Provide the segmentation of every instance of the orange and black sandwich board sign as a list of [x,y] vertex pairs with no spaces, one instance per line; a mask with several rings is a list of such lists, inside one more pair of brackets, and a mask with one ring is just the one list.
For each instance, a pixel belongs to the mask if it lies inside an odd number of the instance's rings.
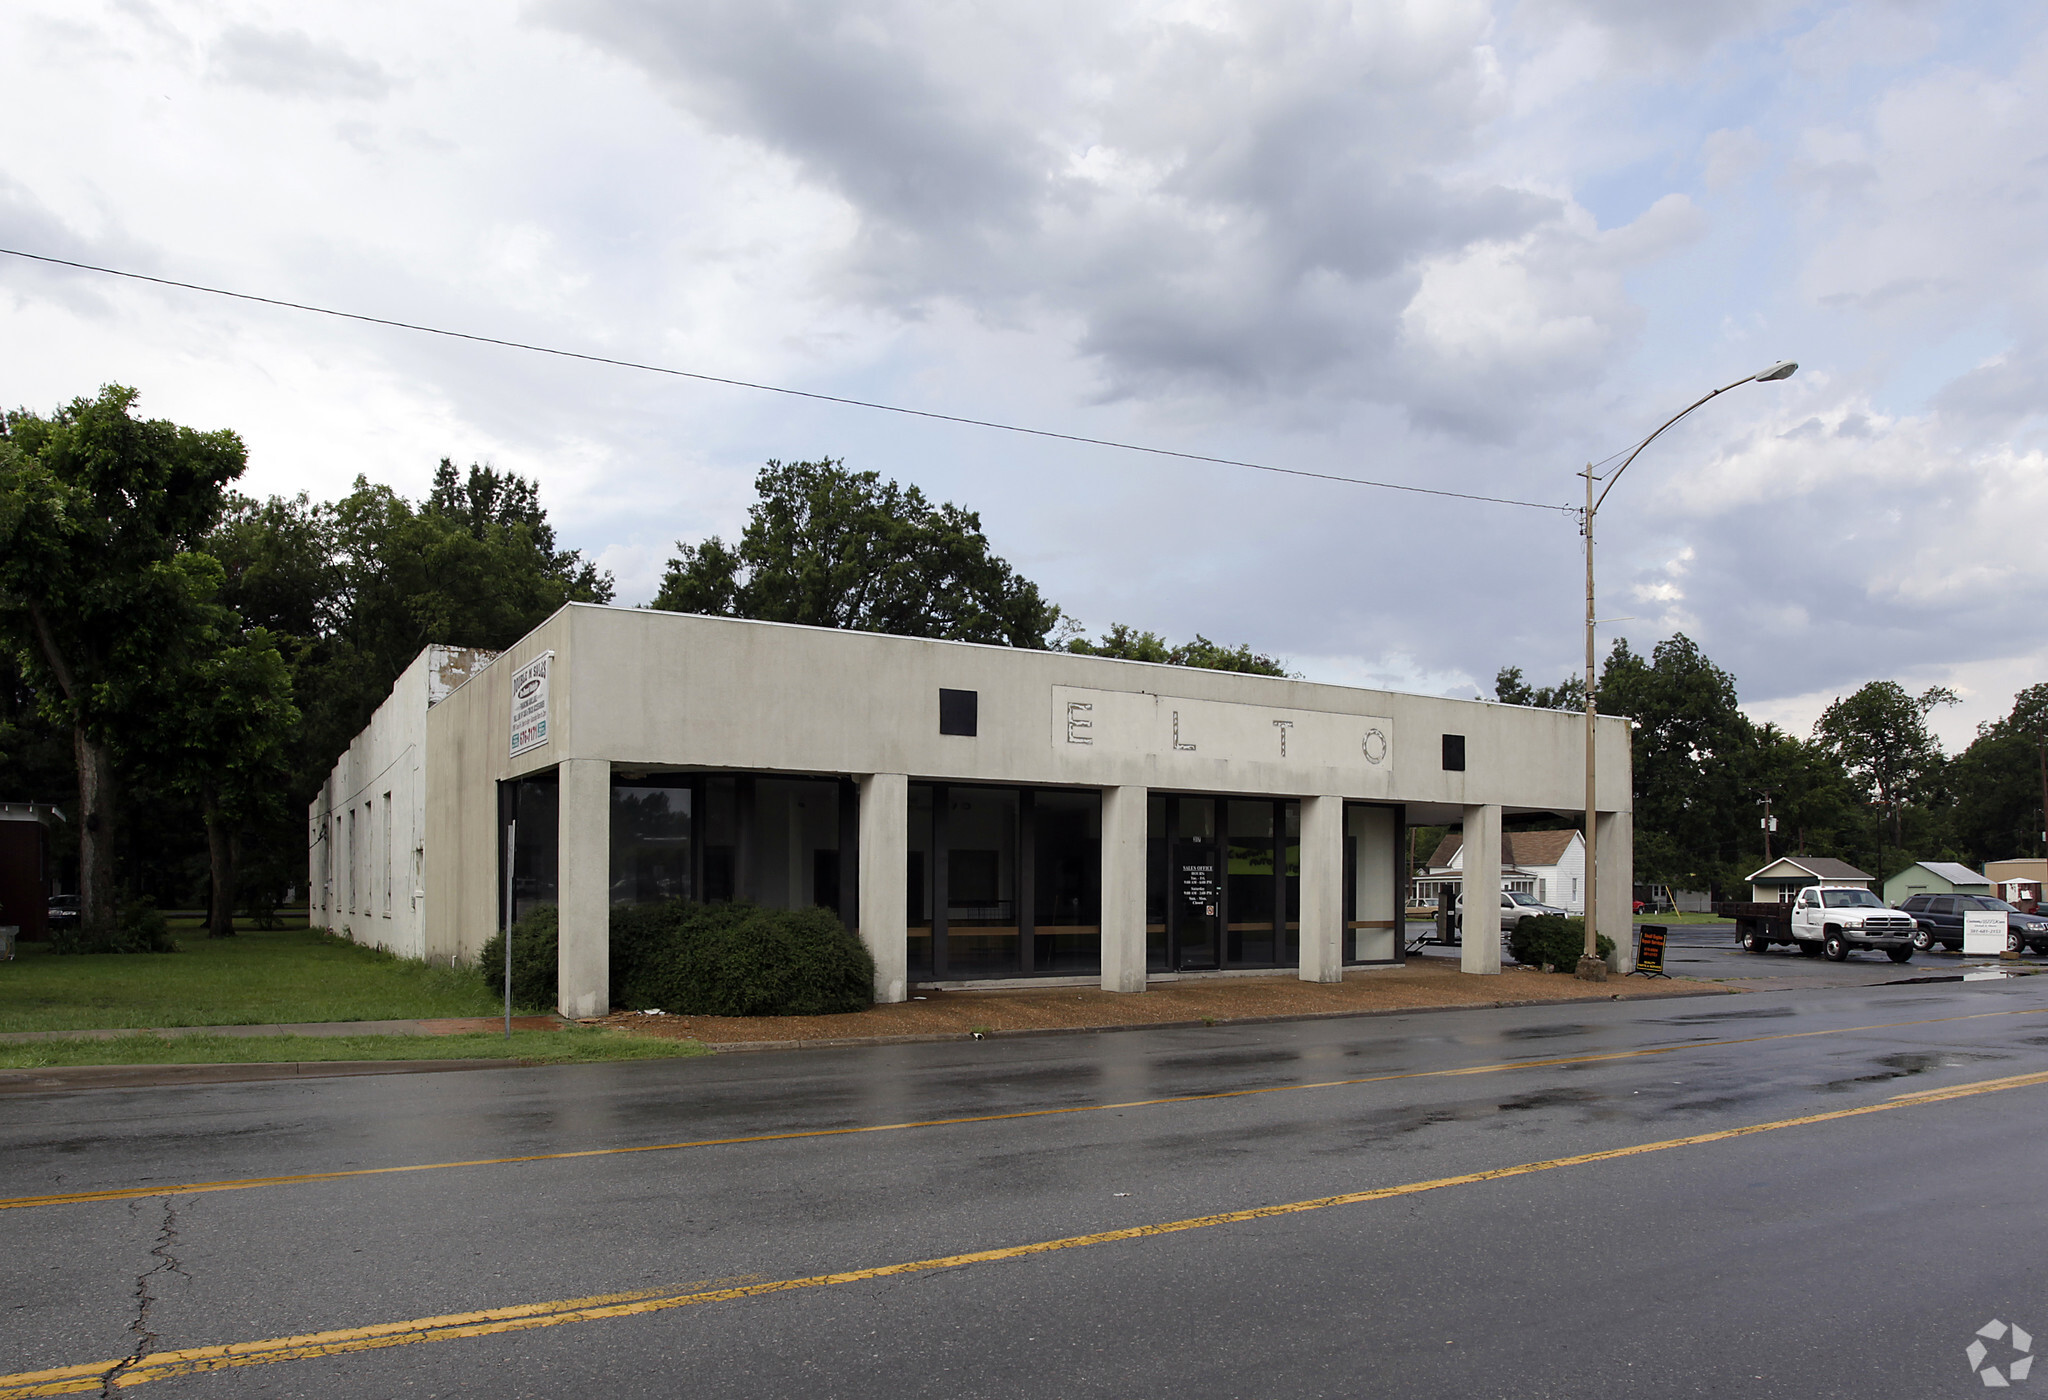
[[1664,926],[1654,925],[1640,926],[1635,966],[1631,975],[1640,974],[1650,977],[1670,977],[1664,968],[1664,958],[1667,930]]

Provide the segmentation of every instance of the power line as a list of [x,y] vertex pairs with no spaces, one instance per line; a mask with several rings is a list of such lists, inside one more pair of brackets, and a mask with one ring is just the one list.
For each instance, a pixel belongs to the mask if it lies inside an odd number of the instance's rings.
[[2,247],[0,254],[119,278],[357,322],[573,360],[930,420],[1131,452],[1429,496],[1572,514],[1574,507],[1325,473],[980,419],[685,370],[397,320],[106,267]]

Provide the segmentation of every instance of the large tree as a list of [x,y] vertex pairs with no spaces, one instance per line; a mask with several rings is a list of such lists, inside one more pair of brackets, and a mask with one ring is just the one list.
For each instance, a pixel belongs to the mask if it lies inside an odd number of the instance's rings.
[[1530,686],[1519,666],[1504,666],[1497,672],[1495,684],[1496,700],[1504,704],[1550,709],[1583,710],[1585,705],[1585,683],[1582,677],[1571,675],[1555,686]]
[[1927,717],[1936,706],[1957,704],[1957,695],[1938,685],[1915,697],[1894,681],[1872,681],[1849,696],[1833,701],[1814,725],[1814,740],[1837,758],[1868,800],[1875,802],[1891,822],[1894,847],[1904,846],[1905,807],[1934,799],[1945,762],[1939,741],[1927,726]]
[[2048,753],[2048,684],[2037,684],[2018,693],[2007,716],[1979,726],[1977,738],[1951,763],[1946,777],[1954,798],[1953,820],[1957,841],[1974,861],[2010,858],[2042,850],[2044,753]]
[[679,541],[652,606],[657,609],[1042,649],[1060,613],[991,549],[977,514],[948,503],[933,505],[920,491],[826,458],[813,462],[769,461],[756,477],[757,499],[736,545],[713,536],[696,545]]
[[1649,659],[1632,652],[1625,639],[1616,642],[1602,670],[1597,706],[1604,713],[1630,716],[1637,724],[1633,743],[1635,864],[1647,879],[1695,888],[1721,888],[1738,879],[1757,805],[1748,780],[1755,731],[1739,708],[1733,676],[1710,661],[1682,632],[1658,644]]
[[[260,501],[239,497],[206,544],[225,572],[220,597],[252,629],[261,629],[290,671],[291,701],[302,715],[288,750],[290,810],[245,804],[239,809],[251,859],[240,862],[265,896],[305,877],[301,804],[317,793],[337,755],[361,729],[402,671],[429,642],[502,650],[567,602],[609,602],[613,579],[575,551],[560,548],[535,482],[479,464],[463,470],[443,458],[426,498],[416,503],[359,477],[352,493],[335,503],[312,502],[304,495]],[[237,663],[267,668],[267,662],[244,656]]]
[[1115,623],[1096,642],[1077,635],[1066,642],[1065,650],[1078,654],[1280,677],[1292,675],[1280,659],[1253,651],[1248,643],[1229,648],[1197,633],[1192,641],[1175,645],[1154,632],[1135,630],[1126,624]]
[[146,710],[166,654],[192,626],[213,577],[190,553],[220,515],[226,486],[245,469],[244,445],[231,431],[200,432],[170,422],[134,418],[135,390],[109,385],[94,399],[79,398],[47,418],[21,410],[0,419],[0,627],[20,669],[54,719],[69,727],[77,771],[81,937],[87,946],[112,946],[117,942],[114,837],[117,818],[116,765],[122,744],[150,722]]

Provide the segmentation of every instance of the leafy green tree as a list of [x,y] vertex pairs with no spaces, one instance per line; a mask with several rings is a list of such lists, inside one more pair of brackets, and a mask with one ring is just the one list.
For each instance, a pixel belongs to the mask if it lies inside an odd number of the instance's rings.
[[1633,743],[1635,865],[1639,874],[1652,881],[1696,888],[1720,889],[1736,881],[1758,807],[1747,782],[1755,737],[1751,723],[1738,707],[1734,677],[1714,664],[1682,632],[1658,644],[1648,659],[1633,652],[1624,638],[1616,642],[1602,670],[1598,704],[1602,713],[1628,715],[1637,723]]
[[1957,841],[1973,862],[2008,858],[2042,849],[2043,812],[2042,745],[2048,745],[2048,682],[2020,691],[2006,717],[1979,726],[1977,737],[1951,764],[1947,776],[1954,797],[1953,820]]
[[652,607],[663,610],[757,619],[911,636],[1043,648],[1060,611],[992,551],[977,514],[948,503],[933,506],[915,485],[906,488],[873,472],[849,472],[840,460],[826,458],[813,462],[770,461],[756,476],[757,499],[736,545],[713,536],[696,545],[679,541]]
[[293,676],[265,628],[242,631],[234,613],[215,607],[185,666],[163,674],[159,684],[169,689],[162,712],[168,723],[156,749],[169,787],[197,801],[206,827],[210,887],[208,928],[210,937],[233,937],[242,842],[250,828],[283,826],[291,774],[291,747],[300,727],[300,712],[292,700]]
[[[1779,825],[1778,840],[1769,844],[1773,855],[1804,853],[1847,857],[1863,846],[1864,807],[1855,788],[1835,757],[1822,746],[1807,742],[1768,723],[1755,730],[1755,748],[1745,780],[1757,802],[1756,817],[1762,818],[1765,798]],[[1765,845],[1759,821],[1751,822],[1760,866]]]
[[1193,641],[1175,646],[1153,632],[1135,630],[1126,624],[1115,623],[1095,642],[1079,636],[1069,639],[1064,648],[1071,653],[1243,673],[1283,677],[1292,675],[1280,659],[1253,651],[1248,642],[1233,648],[1214,643],[1198,632]]
[[1496,675],[1496,700],[1501,703],[1539,708],[1583,711],[1585,704],[1585,683],[1582,677],[1570,676],[1555,686],[1533,687],[1526,681],[1520,667],[1503,666]]
[[190,628],[214,576],[190,554],[222,511],[225,487],[245,469],[245,450],[232,431],[205,432],[131,415],[136,391],[108,385],[95,400],[80,398],[46,418],[22,410],[0,419],[0,627],[17,665],[52,718],[70,729],[77,772],[81,937],[84,946],[114,946],[118,939],[114,850],[120,746],[146,723],[141,714],[168,647]]
[[1904,846],[1904,807],[1936,799],[1945,761],[1939,741],[1927,727],[1926,718],[1936,706],[1956,704],[1958,699],[1949,689],[1934,686],[1916,698],[1894,681],[1872,681],[1845,699],[1837,698],[1823,713],[1814,728],[1814,740],[1840,761],[1863,795],[1890,816],[1894,847]]

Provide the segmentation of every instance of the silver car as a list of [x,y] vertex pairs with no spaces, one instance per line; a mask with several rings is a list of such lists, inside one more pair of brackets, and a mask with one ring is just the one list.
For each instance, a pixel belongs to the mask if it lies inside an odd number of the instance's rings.
[[[1500,930],[1504,938],[1524,921],[1547,915],[1568,916],[1568,911],[1544,903],[1525,893],[1503,890],[1500,896]],[[1456,927],[1461,936],[1464,901],[1462,894],[1456,902],[1457,916]]]

